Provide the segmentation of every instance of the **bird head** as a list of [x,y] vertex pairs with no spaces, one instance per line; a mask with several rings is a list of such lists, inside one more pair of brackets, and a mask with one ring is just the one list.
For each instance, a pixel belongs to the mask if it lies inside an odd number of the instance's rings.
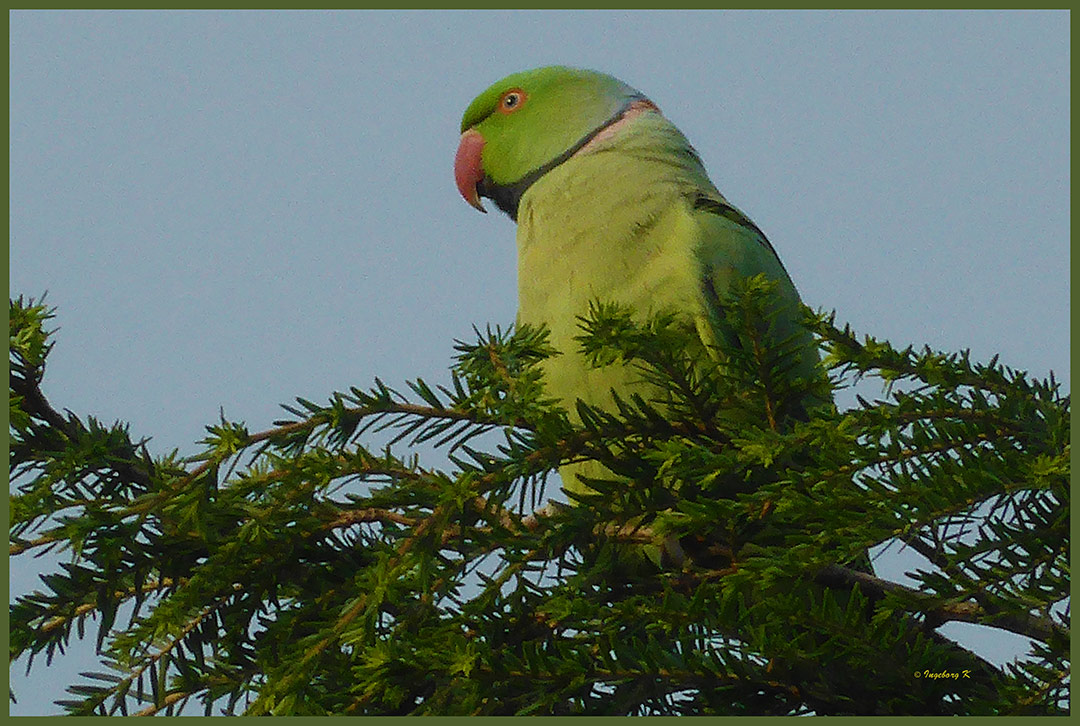
[[469,204],[484,212],[480,197],[487,197],[514,219],[519,201],[529,186],[551,169],[567,160],[628,114],[646,108],[655,110],[655,106],[639,92],[615,78],[599,72],[559,66],[551,66],[512,74],[494,84],[474,99],[465,112],[461,125],[461,136],[454,167],[458,190]]

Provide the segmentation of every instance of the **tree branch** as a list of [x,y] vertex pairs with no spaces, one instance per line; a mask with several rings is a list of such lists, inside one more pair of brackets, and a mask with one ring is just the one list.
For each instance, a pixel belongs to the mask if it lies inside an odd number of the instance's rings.
[[849,587],[856,584],[873,597],[879,599],[888,594],[897,594],[927,604],[925,613],[942,621],[966,622],[999,628],[1045,642],[1053,637],[1069,638],[1068,631],[1046,618],[1023,616],[993,612],[978,603],[967,602],[955,603],[937,603],[938,598],[934,595],[903,585],[879,578],[870,574],[837,565],[829,565],[819,572],[815,579],[820,583],[826,585]]

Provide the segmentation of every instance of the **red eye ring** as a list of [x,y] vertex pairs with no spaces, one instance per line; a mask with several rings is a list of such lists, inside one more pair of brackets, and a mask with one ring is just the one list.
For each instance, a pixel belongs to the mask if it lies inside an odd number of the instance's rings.
[[508,114],[517,110],[523,106],[527,98],[526,92],[519,88],[514,88],[506,91],[501,94],[497,107],[498,111],[504,114]]

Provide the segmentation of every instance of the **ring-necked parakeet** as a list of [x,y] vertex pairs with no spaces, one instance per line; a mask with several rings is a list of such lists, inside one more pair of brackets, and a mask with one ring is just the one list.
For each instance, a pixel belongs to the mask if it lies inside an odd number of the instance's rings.
[[[612,408],[610,389],[626,398],[634,391],[645,393],[637,373],[628,366],[590,367],[578,349],[579,320],[594,299],[627,305],[643,317],[664,310],[677,310],[709,346],[718,337],[719,301],[735,278],[762,273],[778,282],[782,298],[795,310],[798,294],[772,246],[755,224],[725,199],[709,179],[698,155],[680,131],[644,95],[617,79],[594,71],[555,66],[515,73],[492,85],[470,104],[463,117],[454,170],[458,189],[470,204],[484,212],[480,197],[487,197],[517,222],[519,306],[518,322],[549,326],[551,344],[562,353],[544,362],[546,388],[573,413],[575,398],[603,408]],[[800,335],[793,316],[778,325],[778,335]],[[811,347],[800,367],[813,367],[818,355]],[[564,486],[580,490],[580,485],[563,470]]]
[[[709,348],[722,336],[720,302],[735,279],[762,274],[776,282],[788,318],[778,320],[773,332],[779,340],[812,336],[796,322],[798,294],[775,251],[759,228],[723,197],[709,179],[699,157],[685,137],[646,96],[617,79],[599,72],[554,66],[512,74],[481,93],[465,111],[455,165],[457,188],[469,203],[483,212],[480,197],[487,197],[517,222],[519,322],[548,326],[552,345],[562,353],[544,362],[545,386],[573,413],[575,399],[610,410],[612,388],[622,396],[652,393],[631,366],[591,367],[578,349],[579,320],[593,300],[621,303],[643,318],[660,311],[676,311]],[[611,477],[602,466],[585,464],[561,468],[564,485],[573,492],[587,489],[573,476]],[[807,344],[795,373],[810,377],[819,360],[815,346]],[[663,547],[680,562],[680,544],[669,539]],[[870,573],[865,554],[849,565]],[[964,651],[959,663],[979,662]]]

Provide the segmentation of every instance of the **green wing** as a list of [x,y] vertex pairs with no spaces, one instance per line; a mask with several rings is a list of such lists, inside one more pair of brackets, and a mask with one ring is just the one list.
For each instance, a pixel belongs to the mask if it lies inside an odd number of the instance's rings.
[[[740,211],[718,196],[699,194],[692,199],[692,214],[700,238],[696,246],[701,272],[701,286],[707,318],[698,327],[703,337],[711,336],[716,343],[723,342],[730,346],[739,344],[724,328],[721,301],[736,279],[764,274],[767,279],[776,281],[782,309],[775,324],[774,335],[776,344],[793,338],[806,343],[811,341],[810,333],[798,324],[800,298],[796,289],[775,250],[760,229]],[[816,349],[809,348],[799,361],[796,372],[808,376],[819,361]]]

